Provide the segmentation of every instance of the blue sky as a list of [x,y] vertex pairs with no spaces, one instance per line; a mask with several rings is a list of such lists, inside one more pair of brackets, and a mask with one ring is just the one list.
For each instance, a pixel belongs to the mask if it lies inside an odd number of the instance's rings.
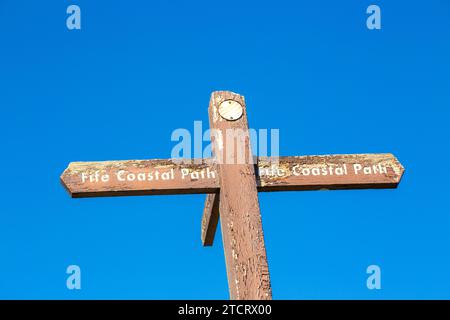
[[[228,291],[220,231],[212,249],[200,246],[200,223],[205,195],[161,196],[88,199],[71,199],[59,183],[59,176],[70,161],[168,158],[174,143],[169,138],[175,128],[193,129],[193,120],[208,121],[207,108],[212,90],[232,90],[246,96],[250,127],[280,129],[280,154],[287,155],[393,152],[407,169],[397,190],[266,193],[259,195],[274,299],[450,299],[450,223],[448,199],[449,164],[450,68],[450,2],[446,0],[418,1],[214,1],[34,1],[0,0],[0,96],[2,144],[0,198],[0,298],[53,299],[228,299]],[[366,9],[372,3],[382,7],[382,29],[373,31],[366,29]],[[66,27],[66,9],[71,3],[81,6],[82,30],[69,31]],[[65,268],[74,263],[82,269],[82,290],[67,290]],[[366,268],[373,263],[382,267],[382,290],[366,289]]]

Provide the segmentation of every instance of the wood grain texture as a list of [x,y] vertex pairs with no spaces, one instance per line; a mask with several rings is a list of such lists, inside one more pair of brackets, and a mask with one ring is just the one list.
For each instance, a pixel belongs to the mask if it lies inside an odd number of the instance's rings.
[[[262,191],[289,191],[314,190],[363,189],[396,188],[400,182],[404,172],[404,168],[394,155],[387,153],[385,154],[358,154],[336,155],[306,156],[280,157],[278,164],[272,165],[274,161],[269,158],[258,158],[258,188]],[[280,170],[284,174],[264,175],[264,173],[273,166],[276,169]]]
[[[179,163],[174,160],[157,160],[137,160],[115,161],[91,162],[72,162],[61,176],[61,182],[73,198],[88,197],[115,196],[175,194],[188,194],[211,193],[218,191],[218,178],[214,167],[210,165],[205,161],[195,164],[188,162]],[[97,173],[101,176],[109,176],[108,182],[84,180],[82,174],[89,176],[93,176]],[[132,174],[136,176],[135,181],[121,181],[117,175],[122,172],[122,177]],[[210,178],[205,173],[205,178],[201,178],[201,174],[206,172],[210,170]],[[138,181],[138,174],[147,178]],[[162,179],[163,173],[170,179]],[[152,180],[147,179],[149,174],[153,176]],[[191,176],[196,173],[199,176]],[[189,174],[184,176],[187,171]]]
[[214,239],[217,226],[219,219],[219,194],[207,194],[202,218],[201,229],[201,238],[203,246],[212,246]]
[[[136,160],[92,162],[72,162],[61,176],[61,181],[72,197],[76,198],[85,197],[149,195],[168,194],[186,194],[219,193],[219,182],[215,165],[211,164],[211,160],[180,163],[170,160]],[[404,171],[403,167],[392,154],[351,154],[349,155],[339,155],[280,157],[278,163],[272,158],[259,158],[256,168],[256,175],[258,191],[282,191],[336,189],[397,188]],[[168,180],[138,181],[118,181],[116,174],[122,170],[128,173],[148,173],[159,171],[160,173],[174,171],[174,179]],[[346,175],[312,175],[307,176],[293,174],[300,172],[302,168],[336,168],[345,164],[349,167]],[[356,164],[369,167],[380,165],[386,167],[386,172],[370,174],[355,174],[352,166]],[[109,175],[110,179],[107,183],[99,182],[82,181],[81,173],[92,175],[96,173]],[[215,178],[202,178],[196,179],[190,175],[182,179],[182,170],[200,173],[208,169],[215,174]],[[284,170],[285,175],[261,175],[272,167]]]
[[[219,206],[221,227],[230,295],[230,299],[249,300],[272,299],[272,293],[259,204],[254,164],[249,163],[235,163],[228,162],[216,164],[219,178],[220,192]],[[209,107],[210,128],[215,129],[222,134],[211,137],[213,142],[213,152],[215,156],[222,152],[222,159],[226,159],[231,153],[236,160],[237,152],[231,152],[230,141],[226,141],[227,129],[238,130],[245,133],[248,129],[247,115],[244,98],[240,95],[225,91],[219,91],[212,94]],[[218,108],[221,103],[227,100],[239,101],[243,108],[242,117],[235,121],[227,121],[219,115]],[[250,142],[248,137],[235,136],[234,141],[234,146],[239,146],[238,140],[242,138],[244,143],[240,146],[246,150],[250,150]]]

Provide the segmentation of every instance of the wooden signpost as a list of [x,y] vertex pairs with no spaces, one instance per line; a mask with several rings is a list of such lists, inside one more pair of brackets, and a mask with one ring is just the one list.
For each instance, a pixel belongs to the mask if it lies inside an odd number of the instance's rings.
[[73,198],[89,197],[182,194],[207,194],[201,228],[201,238],[204,246],[212,245],[216,228],[220,217],[230,295],[230,299],[272,299],[272,294],[257,192],[315,190],[396,188],[405,170],[393,154],[364,154],[259,158],[253,164],[249,139],[247,115],[244,97],[227,91],[219,91],[212,94],[209,107],[213,159],[205,159],[200,161],[158,160],[139,160],[92,162],[72,162],[61,176],[62,183]]

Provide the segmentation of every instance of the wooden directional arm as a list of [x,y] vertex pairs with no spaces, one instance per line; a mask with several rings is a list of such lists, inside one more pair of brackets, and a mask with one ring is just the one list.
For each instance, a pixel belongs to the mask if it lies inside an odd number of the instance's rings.
[[217,226],[219,219],[219,194],[207,194],[203,213],[201,227],[201,238],[203,246],[212,246],[214,239]]
[[[174,160],[137,160],[90,162],[72,162],[61,176],[61,182],[73,198],[90,197],[147,195],[170,194],[196,194],[219,193],[219,182],[216,169],[208,160],[179,163]],[[257,187],[259,192],[280,191],[334,189],[356,189],[397,188],[405,169],[392,154],[349,154],[342,155],[306,156],[280,157],[278,162],[270,158],[259,158],[255,169],[256,173]],[[129,174],[136,175],[135,181],[120,181],[119,178],[123,178]],[[137,180],[137,174],[143,174],[146,178],[150,173],[154,180],[147,179],[142,181]],[[315,175],[315,171],[324,169],[329,170],[334,174]],[[339,169],[345,164],[347,168],[346,174],[339,175]],[[368,169],[375,168],[370,172],[362,169],[355,173],[354,166]],[[109,181],[102,182],[100,177],[109,176]],[[379,166],[386,168],[386,172],[376,171]],[[167,180],[162,179],[173,171],[173,178],[170,174]],[[208,169],[210,174],[202,176]]]

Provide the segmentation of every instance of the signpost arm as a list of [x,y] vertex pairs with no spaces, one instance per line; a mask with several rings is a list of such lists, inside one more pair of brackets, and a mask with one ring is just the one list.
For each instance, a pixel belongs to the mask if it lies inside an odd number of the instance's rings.
[[[230,299],[272,299],[272,294],[262,226],[254,166],[251,162],[251,156],[247,117],[244,98],[240,95],[225,91],[219,91],[212,94],[209,107],[210,126],[212,130],[213,150],[216,159],[224,160],[217,163],[220,184],[219,205],[221,226],[230,295]],[[243,163],[238,162],[238,156],[240,152],[244,153],[244,158],[249,159]],[[230,103],[230,110],[221,103]],[[232,140],[227,138],[227,132],[233,136]],[[234,163],[228,163],[230,156]],[[234,111],[235,107],[243,109]]]
[[[186,164],[181,164],[170,159],[160,160],[146,160],[105,161],[95,162],[71,162],[61,176],[61,182],[73,198],[119,196],[157,195],[180,194],[217,194],[219,190],[219,180],[216,173],[217,169],[210,162],[210,158],[201,163],[197,162]],[[278,168],[283,171],[281,175],[275,172],[271,175],[266,174],[273,162],[270,158],[259,158],[256,182],[259,192],[316,190],[397,188],[404,172],[404,168],[393,154],[347,154],[338,155],[279,157]],[[159,178],[143,181],[137,178],[141,176]],[[326,175],[316,175],[316,170],[325,170]],[[347,172],[342,170],[345,164]],[[205,178],[199,178],[203,173]]]
[[201,227],[201,238],[203,246],[212,246],[213,244],[215,234],[217,226],[219,219],[219,194],[207,194],[202,220]]

